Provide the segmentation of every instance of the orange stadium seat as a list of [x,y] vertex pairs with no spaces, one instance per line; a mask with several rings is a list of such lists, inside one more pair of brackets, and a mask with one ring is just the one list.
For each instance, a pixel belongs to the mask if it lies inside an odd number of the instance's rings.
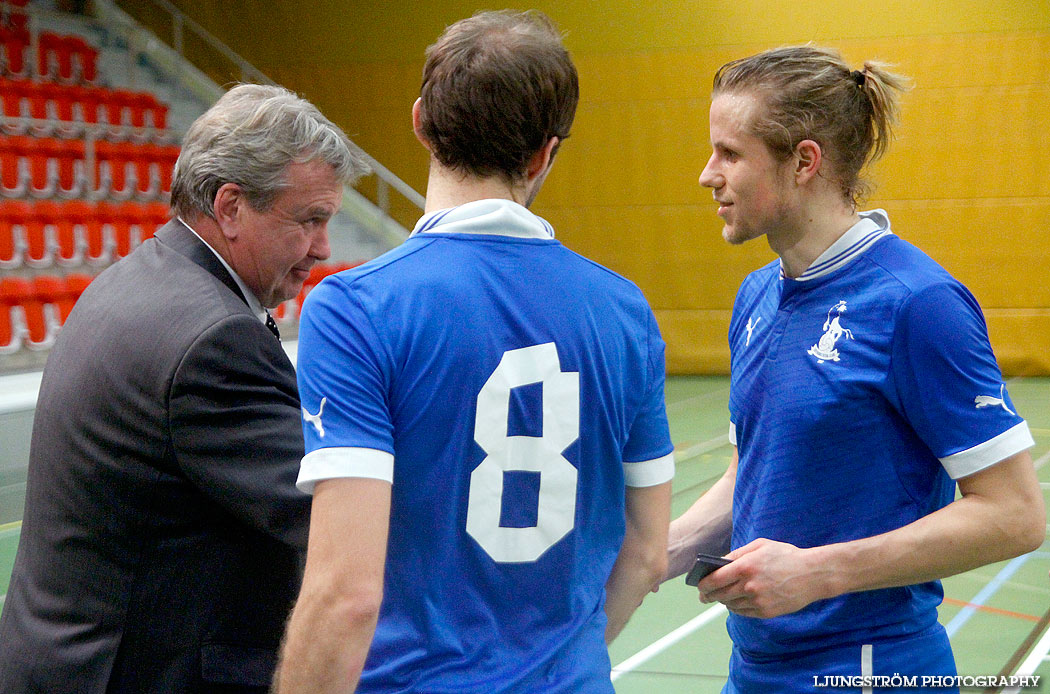
[[67,37],[66,42],[69,51],[71,52],[73,79],[91,83],[95,82],[97,78],[97,64],[98,50],[82,38],[76,35]]
[[95,77],[95,60],[98,53],[79,37],[48,32],[40,32],[37,38],[39,75],[65,83],[70,83],[85,79],[90,72],[91,77],[86,81],[93,81]]
[[52,341],[55,337],[73,305],[74,299],[66,282],[63,277],[52,275],[36,275],[31,281],[33,293],[42,308],[46,332]]
[[22,116],[22,102],[26,95],[26,90],[35,88],[32,82],[24,80],[14,80],[0,77],[0,106],[4,116],[17,118]]
[[70,197],[78,195],[83,186],[82,162],[84,158],[84,142],[79,140],[66,140],[47,137],[17,137],[16,145],[19,155],[27,161],[30,174],[29,194],[34,197],[43,198],[59,195]]
[[16,144],[19,156],[27,162],[30,174],[30,184],[29,193],[35,197],[47,197],[54,193],[57,186],[58,172],[58,158],[59,146],[58,142],[49,138],[19,137]]
[[[24,81],[20,89],[23,100],[23,113],[28,117],[39,120],[44,120],[48,119],[47,98],[47,89],[53,85],[46,83],[37,83],[30,81]],[[45,126],[37,125],[30,128],[32,132],[41,135],[47,135],[49,129]]]
[[39,295],[33,283],[27,281],[28,289],[24,289],[20,304],[24,311],[26,330],[25,346],[34,351],[49,349],[53,343],[58,331],[57,308],[44,302],[51,297]]
[[147,112],[151,112],[155,101],[151,95],[143,92],[123,92],[121,96],[126,112],[128,121],[133,127],[142,128],[147,126]]
[[135,105],[138,101],[136,92],[120,89],[112,89],[107,92],[103,106],[106,117],[106,122],[113,126],[132,125],[136,109]]
[[0,269],[9,269],[17,267],[21,264],[20,251],[18,241],[18,228],[0,213]]
[[286,324],[295,321],[295,313],[294,308],[289,308],[289,304],[294,305],[294,298],[283,302],[269,312],[278,324]]
[[141,227],[146,211],[141,205],[131,202],[116,203],[98,202],[96,210],[103,227],[110,228],[114,244],[114,250],[116,257],[124,257],[143,241]]
[[155,98],[152,94],[146,93],[149,103],[147,107],[147,115],[149,119],[146,125],[150,125],[154,128],[163,130],[167,128],[167,118],[169,107]]
[[79,105],[80,118],[84,123],[96,124],[99,120],[99,107],[106,101],[107,93],[105,89],[99,87],[80,85],[71,85],[66,89],[75,104]]
[[153,236],[156,228],[153,223],[151,210],[143,203],[124,203],[118,213],[128,219],[131,250],[140,245],[147,239]]
[[29,74],[28,64],[26,60],[26,55],[30,42],[29,32],[24,28],[0,26],[0,45],[4,51],[0,59],[0,72],[11,77],[27,78]]
[[157,230],[167,222],[171,217],[169,207],[166,203],[158,202],[148,203],[145,207],[145,214],[141,222],[142,238],[142,242],[154,236]]
[[26,31],[28,26],[28,17],[22,13],[9,12],[7,5],[23,7],[28,3],[23,1],[16,2],[13,0],[7,0],[0,5],[3,10],[3,15],[0,19],[5,26],[19,30]]
[[84,173],[85,143],[78,139],[61,139],[54,141],[58,143],[53,150],[57,161],[58,185],[57,194],[63,197],[78,197],[86,188],[86,174]]
[[49,79],[57,79],[59,70],[58,65],[59,57],[55,47],[61,38],[59,35],[53,32],[40,32],[37,36],[37,65],[38,73],[42,78]]
[[66,276],[65,281],[68,294],[68,305],[60,306],[60,320],[64,324],[73,306],[83,292],[94,278],[90,275],[81,273],[74,273]]
[[108,265],[113,259],[114,249],[116,244],[112,229],[100,215],[97,206],[86,204],[82,206],[77,205],[67,210],[67,217],[74,219],[74,227],[80,229],[85,251],[84,260],[88,265]]
[[25,242],[25,227],[31,215],[30,206],[25,202],[7,199],[0,201],[0,269],[11,269],[20,267],[24,264]]
[[317,264],[311,270],[298,295],[291,301],[295,301],[294,312],[294,318],[298,319],[305,299],[311,290],[326,277],[340,271],[345,268],[336,264]]
[[176,145],[161,145],[157,152],[157,160],[161,181],[161,190],[165,193],[170,193],[174,167],[180,153],[180,147]]
[[145,143],[136,146],[134,158],[132,164],[135,172],[136,182],[135,194],[138,199],[151,200],[159,197],[161,183],[159,158],[156,152],[159,146],[149,143]]
[[118,199],[128,199],[134,192],[134,187],[128,176],[129,166],[137,157],[135,146],[129,143],[115,142],[100,140],[95,142],[96,172],[96,190],[99,195],[109,196]]
[[86,219],[94,215],[94,208],[87,202],[80,200],[73,200],[56,206],[57,216],[54,224],[55,260],[56,264],[67,267],[75,267],[81,265],[84,260],[84,251],[87,245],[86,234],[83,230]]
[[42,268],[51,266],[54,259],[54,249],[56,244],[54,237],[54,227],[48,224],[50,217],[49,212],[53,212],[53,208],[47,206],[42,210],[39,204],[30,204],[29,209],[29,214],[24,227],[25,241],[25,251],[24,262],[26,266],[34,268]]
[[28,281],[21,278],[6,277],[0,279],[0,354],[10,354],[20,350],[23,343],[26,327],[26,322],[23,302],[31,293],[31,287]]
[[73,87],[56,83],[41,83],[37,89],[37,98],[44,103],[43,112],[48,121],[48,134],[61,134],[67,137],[83,135],[84,130],[82,125],[83,119],[78,119],[76,114],[77,106],[76,97],[77,93]]
[[71,296],[75,299],[79,299],[80,296],[94,278],[93,276],[85,273],[70,273],[65,278],[66,284]]
[[[46,256],[44,266],[49,266],[63,259],[63,251],[69,248],[63,249],[60,230],[65,221],[64,206],[53,201],[41,201],[33,204],[33,227],[41,229],[40,234],[43,238],[43,252]],[[75,243],[72,251],[75,257]]]
[[22,157],[24,136],[14,136],[10,137],[0,137],[0,186],[6,197],[19,197],[25,194],[28,188],[30,175],[28,161]]

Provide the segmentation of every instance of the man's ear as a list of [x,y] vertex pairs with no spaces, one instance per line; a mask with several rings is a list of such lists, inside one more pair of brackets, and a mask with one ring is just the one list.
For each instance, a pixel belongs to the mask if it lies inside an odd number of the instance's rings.
[[796,183],[805,184],[819,173],[822,163],[822,149],[818,143],[807,138],[798,143],[795,148],[795,173]]
[[558,137],[551,137],[544,146],[531,157],[528,163],[526,171],[527,179],[531,181],[548,169],[552,162],[555,150],[560,141]]
[[213,205],[213,211],[215,220],[223,234],[229,241],[236,238],[238,234],[240,217],[243,212],[243,208],[247,203],[239,186],[234,183],[224,183],[216,193]]
[[412,121],[413,131],[418,141],[429,151],[431,150],[430,144],[423,133],[421,123],[421,98],[417,98],[412,107]]

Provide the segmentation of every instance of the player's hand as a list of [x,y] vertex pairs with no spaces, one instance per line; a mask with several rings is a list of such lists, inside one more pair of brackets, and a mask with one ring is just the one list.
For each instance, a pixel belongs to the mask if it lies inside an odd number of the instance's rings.
[[790,544],[766,539],[758,539],[732,552],[728,556],[734,562],[710,574],[698,584],[701,602],[722,602],[731,612],[749,617],[770,618],[794,612],[823,597],[827,569],[816,562],[811,550],[801,549]]

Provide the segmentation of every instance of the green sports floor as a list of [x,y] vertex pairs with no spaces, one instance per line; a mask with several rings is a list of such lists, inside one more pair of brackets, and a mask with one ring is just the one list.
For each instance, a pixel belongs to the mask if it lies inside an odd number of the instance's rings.
[[[946,598],[939,615],[952,641],[960,675],[1026,674],[1042,676],[1042,690],[1050,691],[1050,629],[1050,543],[1045,542],[1039,550],[1013,560],[984,567],[944,580]],[[695,591],[676,579],[648,597],[610,650],[617,694],[703,694],[719,692],[726,678],[730,644],[725,628],[725,610],[721,606],[699,604]],[[676,445],[677,472],[674,485],[673,514],[679,515],[722,474],[728,462],[727,419],[728,379],[724,377],[676,377],[667,380],[667,402],[672,435]],[[1037,444],[1032,453],[1050,507],[1050,378],[1014,378],[1007,383],[1017,409],[1027,419]],[[18,539],[20,521],[0,525],[0,595],[5,595]],[[9,486],[24,485],[24,480],[3,480]]]

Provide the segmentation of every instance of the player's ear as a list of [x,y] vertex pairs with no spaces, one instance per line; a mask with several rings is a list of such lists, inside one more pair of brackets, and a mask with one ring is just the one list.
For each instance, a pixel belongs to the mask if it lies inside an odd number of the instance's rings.
[[551,137],[544,146],[531,157],[526,169],[527,179],[531,181],[548,169],[552,162],[554,154],[560,141],[558,137]]
[[423,133],[421,122],[421,115],[422,103],[420,98],[417,98],[412,107],[412,119],[413,131],[418,141],[430,152],[431,147],[429,142]]
[[820,144],[807,138],[796,145],[794,153],[796,183],[805,184],[819,173],[822,162],[822,150]]

